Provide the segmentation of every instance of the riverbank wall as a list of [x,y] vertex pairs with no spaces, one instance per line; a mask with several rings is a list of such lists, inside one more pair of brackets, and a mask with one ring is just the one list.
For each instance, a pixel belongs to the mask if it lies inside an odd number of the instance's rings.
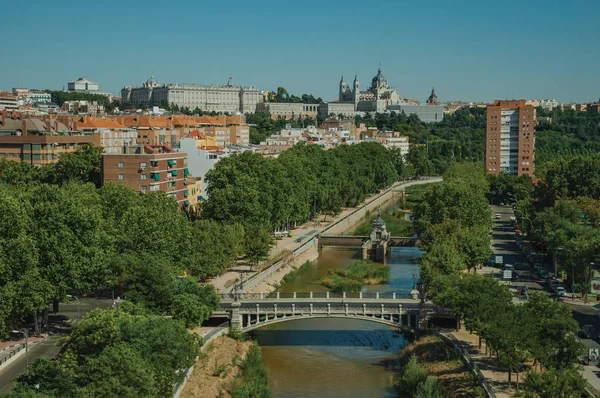
[[318,257],[318,235],[341,235],[346,233],[359,225],[365,217],[381,207],[385,207],[389,202],[397,199],[400,191],[409,186],[432,183],[441,181],[440,177],[430,177],[416,181],[398,182],[391,187],[371,198],[353,211],[319,231],[319,234],[315,235],[307,241],[295,248],[291,254],[264,270],[255,274],[243,282],[243,291],[248,292],[261,292],[265,293],[274,291],[276,287],[286,274],[308,261],[315,261]]

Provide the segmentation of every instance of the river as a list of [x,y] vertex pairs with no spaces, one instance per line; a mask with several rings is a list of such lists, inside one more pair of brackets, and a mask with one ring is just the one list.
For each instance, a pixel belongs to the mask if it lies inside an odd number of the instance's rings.
[[[325,319],[321,318],[289,321],[273,325],[257,330],[251,333],[258,339],[269,374],[269,382],[273,397],[397,397],[393,379],[399,367],[398,354],[406,342],[401,334],[384,325],[362,320],[348,319]],[[332,250],[324,249],[319,257],[306,272],[299,274],[295,280],[281,286],[279,292],[328,291],[325,287],[315,283],[331,269],[347,267],[360,259],[357,250]],[[422,256],[419,248],[394,248],[390,256],[385,260],[392,270],[390,280],[383,284],[363,287],[363,292],[394,292],[408,294],[413,286],[413,275],[418,279],[419,269],[413,260]]]

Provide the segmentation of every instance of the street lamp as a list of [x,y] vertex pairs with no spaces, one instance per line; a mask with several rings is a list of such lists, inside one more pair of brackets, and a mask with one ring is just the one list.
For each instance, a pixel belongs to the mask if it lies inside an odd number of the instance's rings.
[[416,272],[414,272],[413,275],[413,290],[416,289]]
[[67,295],[67,299],[68,297],[71,301],[73,299],[77,300],[77,320],[79,323],[80,317],[80,301],[78,297],[77,296]]
[[555,278],[559,277],[558,276],[557,263],[558,251],[564,249],[561,247],[557,247],[557,248],[553,250],[554,271],[554,273]]
[[26,352],[26,371],[28,368],[28,329],[24,329],[23,331],[17,330],[13,330],[13,333],[18,334],[22,334],[23,336],[24,334],[26,347],[25,346]]

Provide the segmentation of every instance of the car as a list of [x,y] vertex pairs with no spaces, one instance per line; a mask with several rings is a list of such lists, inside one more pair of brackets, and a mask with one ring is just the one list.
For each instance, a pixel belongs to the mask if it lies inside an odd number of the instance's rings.
[[519,278],[519,274],[517,272],[513,271],[512,272],[512,279],[514,280],[518,280]]
[[526,286],[517,286],[517,293],[519,293],[521,295],[526,295],[528,292],[528,290]]
[[515,263],[514,266],[515,270],[524,270],[524,264],[519,262]]
[[540,268],[544,268],[543,267],[541,263],[535,263],[534,265],[534,269],[539,270]]
[[505,270],[510,270],[512,271],[516,268],[511,264],[505,264],[503,268]]
[[501,218],[501,214],[500,213],[496,213],[495,215],[495,219],[498,220],[502,219]]
[[599,336],[598,332],[593,325],[585,325],[581,328],[580,333],[583,338],[592,339],[597,339]]
[[566,295],[566,291],[564,287],[560,286],[557,286],[555,289],[555,293],[560,297],[564,296]]
[[550,279],[548,282],[549,286],[553,289],[556,287],[560,285],[560,282],[555,279]]
[[504,206],[504,203],[502,202],[501,201],[499,205],[501,206]]

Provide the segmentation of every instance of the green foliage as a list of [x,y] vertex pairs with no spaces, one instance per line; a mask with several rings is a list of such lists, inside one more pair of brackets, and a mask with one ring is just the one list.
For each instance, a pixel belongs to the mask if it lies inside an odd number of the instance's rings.
[[193,364],[199,351],[198,344],[182,325],[167,318],[155,316],[135,315],[119,309],[114,311],[108,310],[94,310],[88,313],[65,340],[66,345],[60,359],[54,362],[44,359],[40,359],[30,367],[28,372],[17,377],[15,387],[17,392],[37,391],[38,385],[41,392],[53,397],[134,397],[171,396],[175,386],[184,376],[184,370]]
[[66,101],[79,101],[77,100],[96,101],[100,105],[110,105],[108,97],[104,95],[87,93],[81,92],[70,92],[55,90],[44,90],[44,92],[51,94],[51,101],[61,107]]
[[293,270],[284,276],[281,281],[280,285],[284,284],[285,283],[291,282],[296,279],[296,277],[300,274],[305,272],[309,269],[312,264],[310,261],[306,261],[306,262],[296,269]]
[[354,119],[357,126],[363,123],[368,127],[376,127],[390,131],[396,131],[409,137],[412,149],[407,162],[415,167],[412,172],[408,172],[405,176],[420,175],[436,175],[443,174],[448,167],[455,162],[472,161],[483,162],[485,152],[485,110],[477,108],[460,110],[450,115],[445,115],[443,121],[436,123],[423,123],[414,115],[407,116],[403,113],[395,113],[358,116]]
[[584,392],[586,385],[586,381],[579,370],[575,366],[563,368],[552,368],[543,372],[530,371],[526,373],[524,388],[526,398],[578,398],[585,395]]
[[425,381],[419,384],[416,392],[414,396],[416,398],[444,398],[444,389],[442,385],[436,377],[432,376],[428,376]]
[[284,227],[292,223],[303,222],[313,217],[315,206],[317,214],[334,216],[340,213],[344,206],[356,206],[364,200],[366,196],[392,184],[398,177],[389,152],[379,143],[360,143],[362,144],[344,146],[328,151],[324,151],[313,145],[298,145],[284,152],[276,159],[266,159],[258,154],[247,152],[222,159],[206,176],[208,199],[203,207],[205,217],[220,222],[243,224],[247,228],[258,224],[268,226],[271,230],[280,227]]
[[407,362],[402,368],[401,374],[397,382],[397,386],[400,391],[408,393],[412,397],[416,397],[421,395],[417,395],[420,386],[426,382],[428,378],[426,369],[417,359],[416,355],[412,355]]
[[318,125],[317,120],[311,118],[297,119],[291,120],[283,119],[273,120],[269,113],[249,113],[245,115],[246,121],[250,126],[250,140],[252,144],[259,144],[268,137],[274,134],[277,134],[289,124],[291,127],[296,128],[311,125]]
[[[386,225],[387,231],[393,236],[410,236],[412,233],[412,224],[404,218],[405,213],[399,211],[389,215],[387,212],[382,212],[381,217]],[[369,236],[372,230],[372,222],[376,217],[367,217],[367,221],[362,224],[352,232],[352,235],[357,236]]]
[[[81,396],[78,386],[75,373],[58,361],[52,361],[48,358],[39,358],[29,366],[28,372],[18,374],[14,380],[14,384],[12,392],[15,396],[28,396],[29,391],[30,392],[50,397],[63,398],[75,398]],[[39,385],[39,388],[34,387]]]
[[320,283],[333,291],[338,293],[345,292],[360,292],[362,288],[365,284],[379,284],[390,279],[390,268],[385,264],[368,261],[359,261],[354,263],[349,267],[345,269],[339,269],[329,270],[328,276],[321,279]]
[[505,203],[506,204],[513,203],[528,198],[532,190],[532,182],[530,176],[524,175],[517,177],[507,173],[502,173],[498,175],[490,174],[487,175],[490,187],[490,190],[487,196],[490,203],[495,204]]
[[563,111],[557,108],[549,111],[538,109],[538,115],[551,116],[551,123],[543,122],[536,126],[536,169],[543,171],[547,164],[581,155],[591,155],[600,152],[600,114],[571,111],[573,110]]
[[250,347],[248,352],[245,358],[240,365],[241,369],[239,376],[234,381],[231,393],[232,398],[269,398],[271,395],[268,386],[268,372],[263,360],[260,348],[255,341]]

